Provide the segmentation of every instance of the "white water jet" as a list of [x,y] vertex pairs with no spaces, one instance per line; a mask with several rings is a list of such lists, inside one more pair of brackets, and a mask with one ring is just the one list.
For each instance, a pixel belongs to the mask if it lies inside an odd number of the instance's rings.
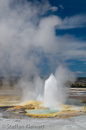
[[44,106],[47,107],[51,108],[51,109],[55,108],[53,109],[57,108],[57,107],[61,102],[62,94],[63,94],[58,82],[56,79],[56,78],[52,73],[49,78],[45,81],[44,92]]
[[43,102],[45,107],[48,107],[52,109],[56,109],[60,107],[59,105],[66,102],[66,98],[67,99],[69,94],[68,93],[69,89],[69,85],[68,82],[70,82],[70,83],[75,81],[75,77],[74,73],[68,70],[68,69],[61,66],[59,66],[56,71],[55,75],[51,74],[49,78],[45,81],[44,91],[44,95]]
[[44,94],[44,106],[49,107],[51,108],[52,106],[56,107],[58,103],[58,100],[56,100],[57,98],[56,99],[58,90],[57,81],[54,75],[52,73],[49,78],[45,81]]

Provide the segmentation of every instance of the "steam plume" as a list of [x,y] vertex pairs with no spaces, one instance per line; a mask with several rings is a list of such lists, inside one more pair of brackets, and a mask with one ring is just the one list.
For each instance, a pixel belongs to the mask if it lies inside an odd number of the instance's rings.
[[[41,101],[47,96],[43,96],[46,90],[44,90],[43,86],[44,86],[44,80],[43,80],[39,77],[40,73],[40,70],[38,66],[40,66],[42,59],[45,58],[49,61],[49,66],[53,63],[53,59],[52,55],[57,55],[57,53],[62,49],[59,43],[60,39],[56,36],[55,31],[56,27],[57,27],[62,24],[62,21],[60,17],[53,15],[45,15],[50,11],[55,11],[59,8],[55,7],[52,7],[49,3],[49,2],[44,0],[42,3],[37,1],[31,2],[32,1],[22,0],[0,0],[0,74],[5,77],[7,77],[11,74],[15,74],[20,75],[22,77],[18,84],[18,86],[22,87],[25,101],[28,100],[32,100],[36,99]],[[62,91],[63,93],[63,87],[65,87],[65,83],[68,81],[74,81],[73,76],[71,78],[71,72],[60,67],[56,72],[55,75],[51,75],[49,79],[45,82],[47,85],[49,80],[50,81],[49,86],[45,89],[49,88],[50,85],[52,87],[49,89],[55,89],[51,97],[53,98],[53,94],[55,96],[55,100],[57,100],[58,90],[60,95]],[[32,76],[34,77],[33,81],[28,81],[28,77],[30,77]],[[63,101],[64,96],[62,95],[63,97],[60,98],[59,97],[59,101]],[[59,60],[56,60],[57,64],[59,64]],[[58,59],[60,59],[59,56],[58,54]]]

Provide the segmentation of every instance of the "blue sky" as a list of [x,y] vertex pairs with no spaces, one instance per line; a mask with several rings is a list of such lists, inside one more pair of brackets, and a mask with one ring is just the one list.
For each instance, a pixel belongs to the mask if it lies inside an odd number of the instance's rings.
[[[54,14],[57,15],[63,19],[67,18],[66,17],[70,18],[68,17],[73,17],[73,16],[77,17],[77,16],[81,17],[79,16],[84,16],[84,19],[86,19],[86,0],[70,0],[72,1],[68,0],[49,0],[50,4],[59,8],[58,9]],[[85,42],[86,45],[86,21],[82,27],[83,22],[81,25],[82,18],[78,19],[81,20],[74,23],[74,20],[71,24],[70,20],[68,24],[70,24],[71,27],[69,28],[68,29],[66,24],[66,28],[58,29],[56,30],[56,34],[60,36],[64,36],[66,34],[72,36],[76,39],[81,42],[80,45],[81,43],[82,45],[82,42]],[[83,60],[83,56],[80,57],[82,58],[78,58],[78,55],[77,58],[74,58],[74,56],[71,60],[71,58],[67,60],[66,61],[67,65],[69,66],[70,70],[74,71],[77,75],[78,76],[82,77],[86,77],[86,56]],[[84,51],[86,51],[86,47],[85,46]],[[77,24],[79,24],[78,28],[77,25]]]

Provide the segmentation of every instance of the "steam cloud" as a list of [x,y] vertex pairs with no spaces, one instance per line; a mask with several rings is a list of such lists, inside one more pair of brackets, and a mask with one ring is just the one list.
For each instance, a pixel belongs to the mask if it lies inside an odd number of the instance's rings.
[[[44,92],[44,87],[43,87],[46,82],[47,85],[47,80],[44,84],[44,80],[42,80],[39,76],[41,71],[38,66],[40,65],[43,58],[44,56],[49,61],[49,65],[52,69],[52,63],[55,62],[53,55],[55,56],[61,50],[62,52],[61,47],[59,41],[60,41],[58,37],[56,36],[55,31],[56,27],[61,26],[62,22],[61,18],[57,16],[53,15],[48,15],[47,12],[50,11],[52,12],[57,10],[59,8],[55,7],[52,7],[49,3],[48,1],[42,1],[42,3],[37,1],[31,2],[32,1],[27,2],[27,0],[0,0],[0,74],[6,77],[11,74],[21,74],[23,78],[19,82],[18,86],[21,86],[24,91],[23,90],[25,100],[32,100],[36,99],[39,100],[43,100]],[[66,68],[66,70],[61,67],[56,71],[55,76],[56,77],[52,76],[56,83],[55,86],[58,84],[57,86],[61,86],[58,93],[60,94],[60,89],[64,86],[65,88],[65,83],[69,81],[73,82],[75,76],[70,72]],[[35,77],[33,82],[29,81],[28,82],[28,77],[32,77],[31,76]],[[58,66],[60,64],[59,60],[57,60],[56,62]],[[65,96],[58,100],[64,102],[62,100]],[[58,99],[57,96],[55,97]],[[59,58],[59,53],[58,56]]]
[[36,75],[39,73],[39,69],[37,67],[40,63],[41,62],[42,54],[53,53],[51,52],[56,52],[58,47],[57,42],[57,38],[55,34],[55,26],[59,25],[61,21],[59,17],[55,16],[44,16],[45,13],[50,10],[52,11],[56,10],[56,7],[51,7],[49,3],[47,2],[43,2],[43,6],[41,2],[33,2],[35,3],[19,0],[0,0],[0,70],[1,74],[5,76],[11,73],[21,73],[24,75]]

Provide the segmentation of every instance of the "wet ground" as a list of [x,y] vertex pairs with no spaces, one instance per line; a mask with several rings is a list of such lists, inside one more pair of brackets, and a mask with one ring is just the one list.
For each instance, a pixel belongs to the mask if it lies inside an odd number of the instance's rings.
[[30,117],[22,119],[10,119],[2,118],[0,114],[0,130],[8,130],[6,129],[13,130],[21,130],[19,129],[24,130],[85,130],[86,128],[86,116],[83,115],[83,116],[72,117],[64,119],[50,118],[30,118]]
[[[5,93],[4,89],[2,94],[0,90],[0,130],[10,129],[11,130],[20,130],[18,129],[25,130],[37,130],[41,129],[48,130],[81,130],[85,130],[86,128],[86,112],[84,113],[81,112],[80,114],[75,113],[74,117],[71,117],[69,112],[69,117],[68,115],[67,118],[59,118],[55,116],[56,117],[44,118],[30,117],[28,114],[27,116],[23,108],[19,108],[19,112],[18,109],[14,109],[11,111],[8,110],[11,109],[15,106],[21,101],[20,99],[20,95],[18,94],[18,90],[16,93],[16,89],[14,93],[12,90],[11,90],[6,93]],[[84,89],[72,89],[70,94],[70,98],[67,100],[66,104],[74,106],[81,107],[86,106],[86,90]],[[68,112],[66,113],[67,115],[68,113]]]

